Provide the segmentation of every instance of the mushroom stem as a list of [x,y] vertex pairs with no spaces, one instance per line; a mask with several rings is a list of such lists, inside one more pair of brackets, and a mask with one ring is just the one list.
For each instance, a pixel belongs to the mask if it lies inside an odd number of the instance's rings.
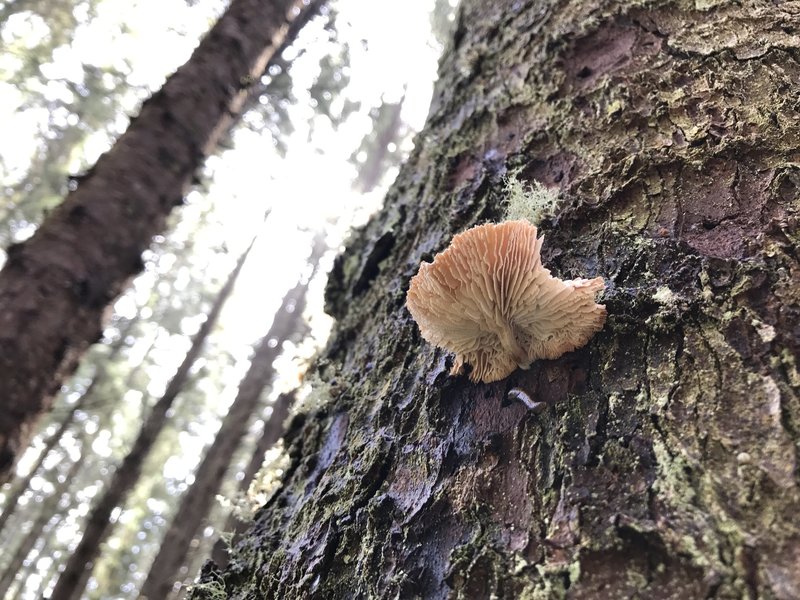
[[506,324],[501,330],[499,337],[502,346],[514,359],[520,368],[528,368],[530,361],[527,353],[518,342],[512,325]]

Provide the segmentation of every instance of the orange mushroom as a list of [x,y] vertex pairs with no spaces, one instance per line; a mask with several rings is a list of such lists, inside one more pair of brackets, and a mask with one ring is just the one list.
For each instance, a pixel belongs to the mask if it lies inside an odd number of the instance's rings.
[[429,343],[456,353],[456,359],[450,374],[462,373],[464,364],[471,364],[470,380],[491,382],[505,378],[518,367],[527,368],[536,359],[553,359],[582,346],[604,325],[607,310],[594,302],[595,294],[605,288],[602,277],[564,281],[554,277],[541,264],[540,251],[543,238],[537,238],[537,228],[526,221],[508,221],[501,223],[476,226],[454,237],[449,247],[435,257],[433,262],[421,264],[418,274],[411,279],[406,305],[420,328],[421,334]]

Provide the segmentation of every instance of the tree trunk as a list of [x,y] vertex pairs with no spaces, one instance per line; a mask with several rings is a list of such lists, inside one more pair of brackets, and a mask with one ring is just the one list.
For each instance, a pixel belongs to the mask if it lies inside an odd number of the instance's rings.
[[[328,308],[339,320],[317,368],[330,393],[328,405],[288,432],[285,441],[291,461],[282,489],[265,505],[224,572],[207,565],[194,597],[265,598],[800,598],[800,496],[798,492],[800,267],[798,263],[799,122],[795,90],[800,71],[800,16],[790,3],[654,2],[595,0],[464,0],[453,43],[445,55],[429,121],[379,213],[353,239],[335,266],[328,287]],[[503,177],[511,168],[560,192],[554,216],[543,223],[543,263],[561,278],[604,276],[608,322],[586,347],[489,385],[447,375],[453,357],[424,343],[403,304],[410,277],[460,230],[503,216]],[[548,406],[539,414],[504,398],[514,385]]]
[[399,133],[402,122],[401,118],[402,110],[405,99],[405,94],[395,103],[385,103],[374,109],[379,112],[372,122],[379,128],[375,133],[374,144],[369,149],[365,163],[358,170],[358,184],[362,193],[368,193],[374,190],[387,170],[387,157],[390,153],[389,145],[399,138]]
[[59,425],[58,429],[46,440],[43,448],[36,462],[25,476],[17,482],[5,500],[5,504],[0,515],[0,533],[3,529],[7,521],[16,511],[18,502],[30,485],[31,481],[41,468],[49,454],[59,443],[62,437],[71,426],[76,413],[80,410],[88,399],[98,380],[96,375],[79,399],[75,402]]
[[[284,425],[289,415],[289,411],[295,400],[295,392],[280,395],[272,405],[272,411],[264,426],[255,448],[245,469],[239,487],[239,494],[244,495],[264,462],[267,451],[275,445],[281,438],[284,432]],[[242,533],[246,530],[248,523],[231,514],[227,519],[221,531],[228,539],[219,538],[214,545],[211,558],[219,567],[227,566],[229,548],[233,546]]]
[[98,384],[104,381],[108,375],[106,366],[113,363],[126,344],[126,337],[138,319],[131,319],[126,323],[117,340],[111,344],[109,351],[102,359],[97,371],[78,399],[74,402],[60,422],[55,432],[45,440],[44,445],[35,463],[30,469],[27,474],[16,483],[5,499],[3,510],[0,514],[0,533],[11,515],[15,512],[19,500],[29,487],[32,479],[39,471],[50,452],[59,444],[63,436],[71,426],[77,412],[84,409],[90,401]]
[[223,307],[233,291],[236,281],[255,242],[255,237],[247,249],[243,252],[218,295],[205,320],[193,338],[191,347],[169,383],[163,395],[149,413],[131,449],[113,475],[106,490],[90,512],[79,544],[69,558],[51,596],[51,600],[67,600],[78,597],[82,592],[90,575],[101,545],[111,528],[110,517],[115,507],[122,505],[128,493],[138,481],[143,464],[159,434],[165,425],[167,413],[188,380],[190,371],[204,348],[206,340],[213,330]]
[[26,558],[41,536],[46,525],[55,517],[59,520],[63,517],[59,513],[58,506],[62,497],[68,490],[81,466],[81,460],[76,460],[71,465],[63,480],[56,483],[54,492],[42,503],[39,514],[17,547],[12,558],[0,579],[0,598],[9,598],[7,594],[15,579],[22,567]]
[[[215,438],[196,471],[194,482],[184,494],[177,512],[173,518],[146,579],[140,591],[140,596],[154,600],[168,598],[179,578],[179,572],[186,559],[192,539],[197,535],[216,497],[232,458],[247,430],[264,388],[273,380],[275,373],[273,363],[282,351],[282,344],[301,328],[303,320],[308,281],[299,283],[286,294],[269,331],[257,345],[247,372]],[[309,262],[316,267],[325,249],[320,238],[317,238]]]
[[9,248],[7,263],[0,273],[0,449],[0,483],[4,480],[26,442],[35,419],[50,407],[52,397],[66,375],[73,371],[82,352],[101,335],[103,312],[124,287],[127,280],[141,269],[141,252],[147,248],[153,235],[164,229],[167,215],[182,199],[194,173],[241,108],[252,82],[260,77],[276,48],[282,43],[289,23],[302,6],[301,0],[235,0],[194,52],[188,62],[169,78],[162,89],[145,102],[140,113],[114,147],[97,162],[30,240]]

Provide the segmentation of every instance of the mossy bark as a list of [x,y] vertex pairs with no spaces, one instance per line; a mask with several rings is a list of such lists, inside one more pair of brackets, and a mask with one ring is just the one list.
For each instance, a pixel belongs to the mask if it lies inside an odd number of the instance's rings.
[[[800,598],[800,494],[798,489],[800,288],[798,233],[800,36],[797,3],[464,0],[453,43],[445,55],[429,121],[381,210],[340,255],[328,285],[328,309],[339,321],[317,368],[331,398],[325,407],[293,422],[285,440],[293,465],[222,573],[208,564],[195,598],[223,592],[233,598]],[[503,175],[513,169],[560,192],[557,214],[540,226],[545,235],[544,263],[560,278],[605,276],[608,323],[587,347],[487,386],[447,375],[453,357],[424,343],[403,304],[409,278],[459,231],[502,216]],[[510,386],[519,386],[549,407],[541,415],[503,400]]]

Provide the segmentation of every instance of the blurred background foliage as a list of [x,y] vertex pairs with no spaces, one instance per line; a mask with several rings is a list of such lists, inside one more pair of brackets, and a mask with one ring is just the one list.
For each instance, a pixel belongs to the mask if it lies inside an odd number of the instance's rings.
[[[112,511],[112,527],[104,542],[83,596],[90,598],[135,598],[183,494],[191,486],[205,450],[211,444],[249,366],[253,346],[268,332],[287,292],[314,272],[308,262],[314,236],[323,236],[328,251],[314,259],[319,268],[305,287],[304,324],[280,339],[267,340],[279,350],[272,377],[230,463],[220,496],[236,498],[275,398],[300,386],[307,363],[326,338],[331,322],[322,312],[322,290],[327,270],[350,228],[360,224],[376,209],[425,120],[439,55],[454,17],[455,0],[333,0],[324,5],[256,83],[246,113],[205,166],[193,190],[173,216],[168,234],[157,236],[143,258],[145,268],[114,306],[102,342],[93,347],[58,397],[19,464],[16,478],[0,490],[0,598],[45,597],[79,540],[88,516],[137,436],[142,423],[165,390],[238,259],[253,236],[259,236],[231,296],[192,367],[126,502]],[[225,0],[7,0],[0,3],[0,248],[25,240],[123,130],[144,99],[160,87],[167,76],[188,59],[196,43],[228,6]],[[230,503],[214,503],[180,576],[189,583],[225,527]]]

